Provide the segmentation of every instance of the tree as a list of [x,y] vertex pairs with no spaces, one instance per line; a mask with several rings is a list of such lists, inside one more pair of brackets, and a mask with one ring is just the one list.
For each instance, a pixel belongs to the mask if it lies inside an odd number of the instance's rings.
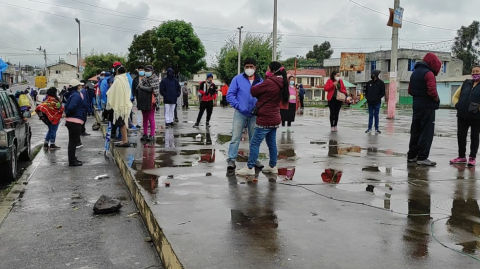
[[322,43],[322,44],[313,46],[313,50],[308,52],[306,55],[307,60],[308,59],[314,59],[323,64],[323,60],[325,59],[329,59],[332,55],[334,51],[331,49],[331,45],[330,42],[326,41]]
[[[173,47],[174,56],[173,54],[172,57],[177,57],[175,61],[165,61],[165,56],[163,59],[163,63],[173,64],[172,68],[175,70],[177,78],[179,74],[187,76],[197,72],[206,67],[206,62],[204,59],[206,55],[205,49],[201,41],[195,33],[191,24],[180,20],[175,20],[162,23],[156,30],[156,36],[160,39],[169,39]],[[161,62],[162,62],[162,59],[156,59]],[[167,49],[168,51],[168,48],[162,48],[162,50]]]
[[97,74],[97,71],[101,70],[102,71],[107,71],[112,69],[112,64],[116,61],[122,62],[122,64],[126,62],[125,58],[121,56],[110,53],[105,54],[96,54],[87,56],[84,60],[85,64],[85,68],[83,76],[83,79],[89,79]]
[[463,69],[463,74],[470,74],[473,67],[479,60],[479,52],[478,48],[480,44],[480,21],[473,21],[473,23],[467,27],[463,26],[457,31],[457,36],[454,43],[452,47],[452,51],[456,57],[463,61],[464,66]]
[[298,56],[300,57],[292,57],[285,60],[281,62],[284,67],[288,70],[291,70],[295,68],[295,59],[297,59],[297,68],[299,67],[298,65],[299,61],[303,61],[306,59],[302,56]]
[[[247,58],[254,58],[257,62],[257,74],[263,75],[266,72],[268,65],[271,61],[273,48],[272,37],[270,36],[247,34],[242,45],[242,53],[241,64]],[[229,85],[231,81],[237,74],[238,66],[238,45],[235,38],[231,37],[221,49],[217,56],[216,55],[217,62],[214,68],[218,78]],[[241,71],[243,71],[243,65]]]
[[173,43],[167,38],[161,38],[163,39],[159,39],[155,50],[155,60],[153,63],[153,65],[156,70],[165,70],[171,67],[176,67],[179,60],[179,56],[174,54],[176,53],[175,52],[173,48]]
[[157,44],[156,29],[155,28],[146,31],[140,35],[134,35],[133,41],[128,49],[129,50],[128,59],[126,66],[128,70],[132,70],[136,69],[139,65],[143,65],[152,64],[155,59],[155,48]]

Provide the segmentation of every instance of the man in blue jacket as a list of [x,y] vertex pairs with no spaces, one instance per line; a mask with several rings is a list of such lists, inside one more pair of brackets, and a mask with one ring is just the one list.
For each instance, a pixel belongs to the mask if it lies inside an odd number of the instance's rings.
[[[229,149],[227,163],[228,161],[228,169],[235,169],[236,167],[235,161],[237,158],[239,145],[244,127],[247,125],[249,135],[249,139],[251,139],[253,135],[256,122],[256,116],[252,115],[251,113],[256,105],[257,99],[251,96],[250,90],[252,86],[263,82],[262,78],[256,73],[256,61],[251,58],[247,58],[244,63],[244,73],[240,74],[233,78],[227,94],[227,101],[235,110],[233,119],[232,132],[232,137]],[[259,168],[264,168],[257,160],[256,166]]]
[[109,72],[105,72],[104,77],[101,82],[100,86],[101,94],[101,106],[103,111],[102,116],[102,121],[104,121],[108,118],[106,113],[107,93],[107,92],[110,87],[109,81],[111,76],[111,73]]

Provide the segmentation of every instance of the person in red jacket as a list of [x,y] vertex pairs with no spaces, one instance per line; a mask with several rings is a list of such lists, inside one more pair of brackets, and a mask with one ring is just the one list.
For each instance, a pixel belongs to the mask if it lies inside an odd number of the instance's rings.
[[214,99],[216,101],[218,92],[217,87],[213,82],[213,74],[209,73],[207,76],[207,80],[201,83],[199,89],[199,93],[203,95],[200,104],[200,110],[195,125],[192,127],[198,127],[201,120],[206,109],[207,111],[206,127],[210,127],[209,121],[210,121],[213,110]]
[[251,95],[258,100],[256,104],[257,112],[255,131],[250,143],[250,153],[247,166],[236,173],[242,176],[255,176],[255,165],[258,158],[260,145],[265,138],[269,150],[270,162],[262,171],[267,174],[278,174],[277,161],[277,157],[276,132],[281,122],[280,111],[280,101],[288,102],[289,98],[289,84],[286,71],[282,65],[278,62],[270,62],[264,83],[255,85],[251,89]]
[[333,71],[330,76],[330,78],[325,85],[324,90],[328,93],[327,98],[330,112],[330,116],[331,132],[338,132],[337,124],[338,126],[339,114],[343,102],[337,100],[337,93],[339,92],[347,94],[346,88],[343,82],[340,78],[340,75],[338,71]]

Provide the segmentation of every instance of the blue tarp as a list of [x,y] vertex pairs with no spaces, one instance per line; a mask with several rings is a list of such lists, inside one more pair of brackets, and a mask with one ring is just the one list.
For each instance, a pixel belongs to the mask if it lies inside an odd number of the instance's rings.
[[8,64],[6,64],[0,57],[0,81],[2,77],[2,73],[8,68]]

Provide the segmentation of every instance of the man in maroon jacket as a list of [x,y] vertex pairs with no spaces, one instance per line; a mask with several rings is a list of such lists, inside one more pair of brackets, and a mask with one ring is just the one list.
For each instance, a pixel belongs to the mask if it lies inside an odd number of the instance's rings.
[[434,53],[427,53],[423,60],[415,64],[415,70],[411,76],[408,92],[413,96],[413,112],[411,128],[411,135],[408,156],[408,162],[428,166],[434,166],[437,164],[428,159],[433,140],[435,123],[435,112],[439,107],[440,102],[437,90],[436,77],[440,71],[442,63]]

